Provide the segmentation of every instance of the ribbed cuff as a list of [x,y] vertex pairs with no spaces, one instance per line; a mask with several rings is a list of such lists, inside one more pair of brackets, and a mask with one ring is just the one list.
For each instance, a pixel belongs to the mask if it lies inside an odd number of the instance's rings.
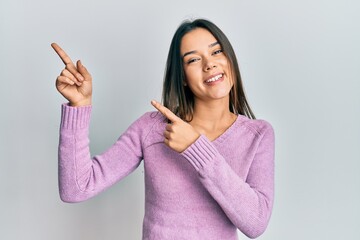
[[90,123],[90,118],[91,114],[92,106],[88,106],[74,107],[68,105],[70,104],[64,104],[62,105],[61,124],[61,128],[70,130],[73,129],[80,129],[88,127]]
[[205,166],[213,161],[218,153],[217,149],[213,146],[209,140],[203,135],[201,135],[196,141],[185,150],[181,153],[193,166],[197,171],[205,167]]

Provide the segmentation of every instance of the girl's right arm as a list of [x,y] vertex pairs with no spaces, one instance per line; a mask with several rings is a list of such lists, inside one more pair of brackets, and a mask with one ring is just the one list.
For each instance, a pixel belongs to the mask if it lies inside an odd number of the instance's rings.
[[117,140],[115,144],[102,154],[91,158],[89,148],[89,126],[91,111],[92,85],[92,78],[90,74],[80,61],[75,65],[67,54],[56,43],[50,44],[66,66],[56,80],[56,88],[70,103],[62,105],[62,110],[60,130],[60,135],[58,163],[59,185],[60,196],[63,201],[68,202],[79,202],[91,198],[127,175],[134,170],[139,165],[142,158],[142,143],[141,136],[144,129],[138,121],[131,125],[125,133]]

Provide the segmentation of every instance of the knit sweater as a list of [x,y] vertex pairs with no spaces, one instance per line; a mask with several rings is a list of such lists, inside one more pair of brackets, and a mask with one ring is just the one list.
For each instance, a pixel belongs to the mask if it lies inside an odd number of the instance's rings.
[[165,145],[163,133],[167,122],[163,115],[158,112],[148,112],[135,121],[108,150],[101,154],[91,157],[89,149],[89,125],[92,106],[80,107],[71,107],[64,103],[62,110],[59,149],[59,189],[61,199],[66,202],[79,202],[91,198],[131,173],[143,160],[145,183],[145,215],[143,221],[143,239],[150,240],[182,239],[191,240],[238,240],[236,229],[253,239],[265,231],[272,211],[274,190],[274,132],[270,124],[263,120],[252,120],[242,115],[238,115],[236,121],[221,135],[211,142],[204,134],[180,154]]

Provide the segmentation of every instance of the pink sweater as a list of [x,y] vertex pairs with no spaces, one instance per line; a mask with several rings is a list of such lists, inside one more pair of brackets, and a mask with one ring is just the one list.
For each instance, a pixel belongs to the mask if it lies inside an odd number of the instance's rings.
[[160,113],[154,112],[146,113],[132,124],[106,152],[91,158],[89,151],[89,138],[88,138],[91,107],[71,107],[64,104],[62,110],[59,150],[59,187],[61,199],[66,202],[79,202],[91,198],[123,178],[136,169],[142,160],[144,161],[145,189],[145,214],[143,222],[143,239],[154,240],[174,239],[199,240],[237,240],[237,228],[250,238],[255,238],[264,232],[268,224],[273,206],[274,184],[274,133],[270,124],[263,120],[251,120],[240,114],[235,121],[223,134],[211,142],[203,135],[182,153],[175,152],[163,143],[166,120]]

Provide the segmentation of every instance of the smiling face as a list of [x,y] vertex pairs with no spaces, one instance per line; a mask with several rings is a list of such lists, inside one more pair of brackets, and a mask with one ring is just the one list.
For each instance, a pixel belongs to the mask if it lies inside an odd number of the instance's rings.
[[203,28],[197,28],[184,35],[181,42],[180,52],[183,58],[183,62],[187,86],[189,87],[194,95],[195,100],[201,100],[206,101],[226,98],[228,100],[230,91],[233,86],[233,81],[231,77],[231,70],[227,58],[223,52],[222,48],[213,35],[207,30]]

